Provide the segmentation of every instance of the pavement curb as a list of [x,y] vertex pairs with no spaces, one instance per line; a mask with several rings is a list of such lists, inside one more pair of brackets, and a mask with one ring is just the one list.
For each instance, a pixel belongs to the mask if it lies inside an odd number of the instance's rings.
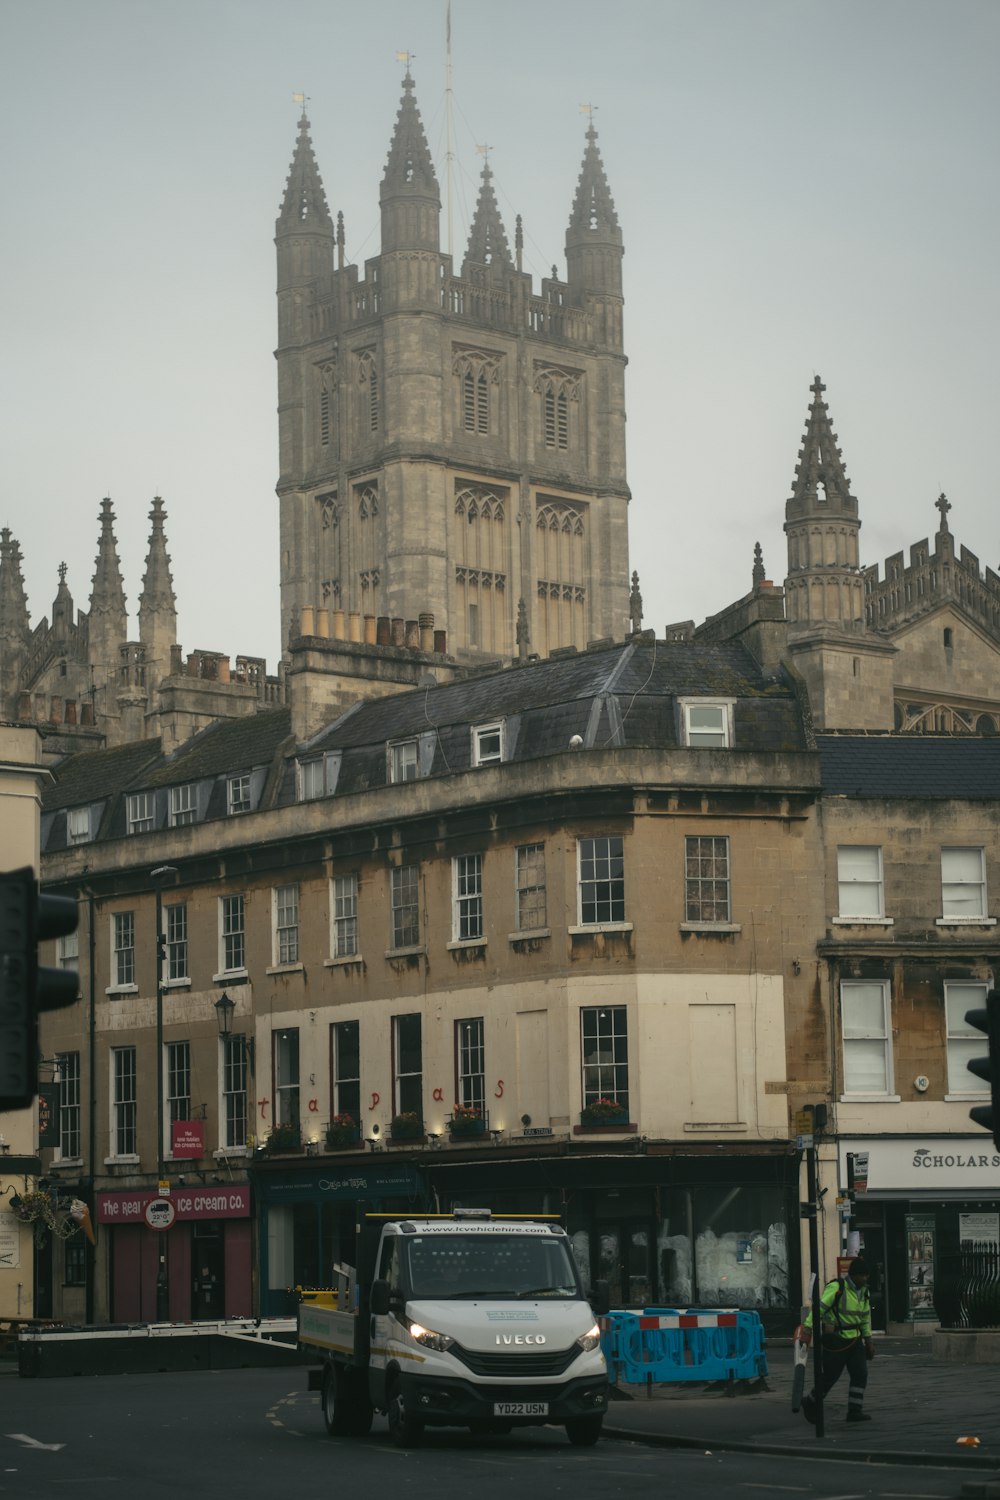
[[1000,1500],[1000,1458],[970,1453],[959,1458],[944,1454],[886,1451],[876,1452],[856,1450],[816,1448],[734,1440],[726,1438],[707,1439],[610,1427],[606,1420],[601,1432],[604,1437],[616,1440],[632,1441],[646,1445],[712,1452],[723,1451],[807,1459],[821,1459],[859,1464],[938,1467],[950,1469],[993,1469],[998,1475],[995,1487],[984,1488],[984,1481],[976,1481],[978,1487],[969,1494],[982,1497],[986,1500]]

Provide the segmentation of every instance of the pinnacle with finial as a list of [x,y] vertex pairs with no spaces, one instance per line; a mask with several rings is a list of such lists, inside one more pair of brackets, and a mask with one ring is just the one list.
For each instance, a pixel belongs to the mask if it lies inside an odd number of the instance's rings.
[[947,495],[942,491],[934,506],[939,509],[941,516],[939,531],[944,534],[949,532],[949,526],[947,518],[947,514],[952,507],[946,496]]
[[324,189],[309,134],[310,123],[303,104],[303,112],[299,121],[299,131],[277,221],[279,226],[288,229],[294,226],[332,230],[332,223]]
[[101,528],[90,602],[91,612],[95,610],[125,612],[126,602],[122,576],[113,526],[115,516],[110,498],[106,497],[102,500],[100,515]]
[[763,561],[761,543],[757,541],[754,548],[754,561],[752,573],[752,578],[753,586],[756,587],[765,581],[765,569]]
[[633,571],[631,582],[631,587],[629,599],[629,611],[633,634],[641,631],[643,612],[643,603],[639,585],[639,576],[637,571]]

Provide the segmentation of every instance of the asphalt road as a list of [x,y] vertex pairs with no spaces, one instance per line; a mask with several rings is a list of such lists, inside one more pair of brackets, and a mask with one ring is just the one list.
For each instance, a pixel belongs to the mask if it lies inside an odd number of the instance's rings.
[[428,1433],[421,1449],[399,1451],[390,1444],[384,1421],[377,1417],[370,1438],[354,1441],[327,1437],[317,1396],[306,1391],[307,1371],[294,1369],[33,1380],[0,1375],[0,1496],[45,1500],[61,1495],[183,1500],[238,1494],[241,1500],[273,1500],[274,1495],[324,1497],[332,1491],[359,1497],[405,1495],[406,1500],[432,1500],[475,1493],[476,1500],[519,1500],[566,1495],[578,1500],[665,1492],[714,1500],[813,1497],[817,1500],[955,1500],[961,1488],[956,1472],[720,1453],[667,1450],[605,1438],[593,1449],[571,1448],[561,1429],[529,1429],[486,1441],[459,1430]]

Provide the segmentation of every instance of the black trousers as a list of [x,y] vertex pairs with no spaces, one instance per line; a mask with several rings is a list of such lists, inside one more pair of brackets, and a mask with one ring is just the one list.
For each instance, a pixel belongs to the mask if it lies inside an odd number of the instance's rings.
[[[848,1410],[862,1410],[868,1375],[868,1362],[864,1340],[859,1338],[849,1343],[823,1339],[823,1367],[822,1394],[825,1399],[846,1368],[849,1377]],[[815,1389],[811,1394],[815,1400]]]

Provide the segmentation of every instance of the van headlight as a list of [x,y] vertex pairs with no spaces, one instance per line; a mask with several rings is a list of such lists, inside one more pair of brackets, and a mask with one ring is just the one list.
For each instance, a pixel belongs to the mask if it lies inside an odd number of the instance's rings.
[[589,1352],[599,1346],[601,1337],[600,1330],[596,1321],[589,1330],[578,1338],[577,1342],[582,1351]]
[[409,1324],[408,1331],[412,1339],[421,1345],[437,1352],[446,1352],[455,1341],[451,1336],[428,1329],[416,1322]]

